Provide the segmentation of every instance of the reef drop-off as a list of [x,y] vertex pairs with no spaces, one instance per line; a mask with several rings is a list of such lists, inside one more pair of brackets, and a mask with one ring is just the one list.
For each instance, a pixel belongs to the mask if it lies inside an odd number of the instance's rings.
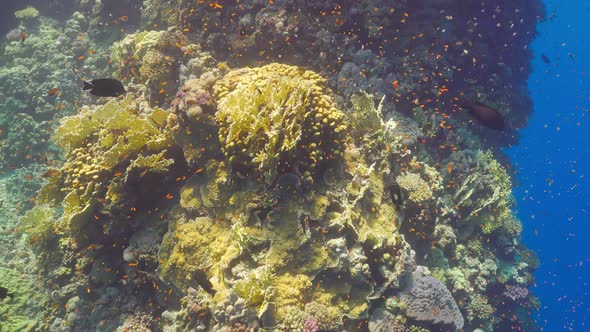
[[[526,84],[530,54],[527,47],[544,12],[540,2],[530,0],[464,4],[441,1],[360,1],[354,2],[262,1],[218,2],[145,0],[140,4],[71,0],[68,7],[52,2],[32,2],[34,8],[14,13],[14,25],[4,28],[28,33],[25,39],[8,36],[0,42],[0,154],[3,176],[0,180],[0,250],[7,253],[0,261],[0,284],[16,296],[0,299],[0,329],[56,331],[110,330],[125,331],[535,331],[531,313],[540,304],[530,289],[538,262],[534,253],[521,244],[521,225],[513,211],[512,180],[500,147],[514,143],[531,110]],[[488,129],[461,110],[462,100],[478,101],[493,108],[510,125],[502,133]],[[82,93],[80,79],[111,76],[124,83],[124,96],[101,98]],[[27,280],[15,284],[15,275],[25,275]],[[40,306],[26,305],[33,297]]]

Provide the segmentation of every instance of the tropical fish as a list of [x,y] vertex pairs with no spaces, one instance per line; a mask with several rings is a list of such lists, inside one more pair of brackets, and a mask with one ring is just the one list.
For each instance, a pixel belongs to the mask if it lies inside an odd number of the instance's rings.
[[14,298],[14,294],[12,293],[8,293],[8,289],[0,286],[0,299],[5,299],[7,297]]
[[493,108],[489,106],[479,102],[465,102],[462,106],[463,108],[467,108],[474,117],[483,125],[491,129],[497,130],[501,131],[505,129],[505,122],[503,117],[500,112]]
[[542,61],[547,64],[551,63],[550,62],[550,59],[544,54],[542,54],[541,57]]
[[60,93],[60,88],[56,87],[57,88],[53,88],[48,91],[48,96],[52,96],[58,94],[59,91]]
[[90,90],[90,94],[101,97],[116,97],[121,95],[125,93],[126,91],[123,85],[119,80],[108,78],[104,78],[100,79],[95,79],[89,82],[83,81],[84,85],[83,90]]

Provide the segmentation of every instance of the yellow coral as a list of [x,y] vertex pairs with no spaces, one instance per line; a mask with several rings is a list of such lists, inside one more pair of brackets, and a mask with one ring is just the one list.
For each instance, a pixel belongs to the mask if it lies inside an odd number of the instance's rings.
[[230,72],[213,87],[218,101],[216,119],[219,126],[219,136],[223,151],[233,167],[244,167],[258,170],[265,174],[273,174],[287,171],[297,165],[303,170],[313,171],[317,162],[334,159],[341,156],[346,126],[343,121],[343,113],[339,111],[328,93],[325,80],[314,72],[293,66],[274,63],[263,67],[241,69]]
[[26,8],[21,10],[17,11],[14,13],[15,17],[21,20],[30,20],[38,18],[39,14],[39,11],[35,8],[31,6],[27,6]]
[[[93,209],[89,204],[93,198],[116,204],[124,198],[123,189],[127,180],[131,176],[137,179],[149,174],[155,174],[167,171],[173,163],[173,159],[166,159],[165,154],[173,144],[171,134],[162,128],[164,113],[161,109],[145,110],[148,115],[139,115],[140,104],[129,97],[122,101],[112,101],[94,110],[85,108],[78,115],[63,118],[52,139],[65,152],[66,160],[60,170],[60,186],[65,195],[63,202],[65,219],[71,229],[73,219],[78,219],[91,213]],[[47,190],[42,190],[44,200],[49,203],[54,197],[48,193],[57,186],[54,179]]]
[[406,172],[404,174],[397,176],[396,180],[399,186],[407,191],[408,191],[410,199],[415,202],[418,203],[422,202],[431,198],[433,193],[427,182],[421,178],[420,174]]
[[399,186],[407,191],[410,199],[416,203],[420,203],[431,198],[432,198],[434,191],[442,189],[442,178],[439,172],[434,168],[422,162],[417,161],[415,156],[410,162],[410,167],[416,171],[412,172],[407,171],[396,177],[396,180]]

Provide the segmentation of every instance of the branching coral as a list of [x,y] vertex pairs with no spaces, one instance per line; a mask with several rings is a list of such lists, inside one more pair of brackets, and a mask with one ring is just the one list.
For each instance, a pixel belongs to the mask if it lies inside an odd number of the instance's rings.
[[[142,199],[145,205],[153,195],[161,192],[163,188],[149,187],[149,183],[146,179],[157,177],[171,169],[174,161],[168,152],[172,149],[173,145],[170,133],[163,129],[166,113],[160,109],[142,109],[141,105],[130,97],[122,101],[112,101],[93,110],[85,108],[77,115],[63,118],[53,137],[54,142],[65,151],[66,160],[56,176],[62,181],[58,186],[65,195],[64,204],[66,220],[75,214],[82,213],[97,200],[114,208]],[[39,195],[48,199],[53,198],[49,192],[56,187],[48,185]],[[139,114],[142,110],[146,114]]]
[[264,175],[270,175],[296,169],[313,173],[317,163],[327,160],[333,160],[341,156],[344,136],[347,127],[343,122],[343,116],[329,95],[323,78],[311,71],[307,71],[297,67],[274,63],[263,67],[241,69],[229,73],[215,85],[215,95],[218,100],[216,118],[219,128],[219,136],[223,151],[233,168],[243,167],[257,171]]
[[[312,190],[307,198],[293,193],[288,201],[278,202],[269,200],[265,184],[253,181],[243,185],[230,180],[224,162],[210,161],[203,166],[204,171],[189,181],[181,191],[181,204],[186,211],[177,210],[160,250],[160,276],[180,290],[189,287],[209,287],[215,290],[212,301],[214,307],[236,296],[261,317],[284,331],[301,331],[309,317],[313,317],[321,330],[337,330],[343,326],[345,317],[355,320],[367,317],[370,300],[378,297],[390,287],[399,287],[400,280],[414,269],[414,254],[408,243],[396,232],[395,211],[391,203],[383,194],[384,171],[381,164],[371,167],[355,165],[363,183],[347,186],[348,181],[338,180],[337,185],[341,188],[331,194],[333,203],[325,196]],[[222,315],[214,312],[213,317],[220,324],[229,324]],[[189,217],[201,213],[210,217]]]
[[470,171],[465,177],[461,186],[455,194],[456,205],[461,208],[467,208],[468,214],[467,218],[478,219],[481,221],[482,229],[485,233],[490,233],[501,227],[502,227],[511,234],[519,234],[521,230],[520,221],[512,216],[512,194],[510,177],[506,171],[494,157],[491,151],[486,152],[478,151],[475,156],[475,168]]

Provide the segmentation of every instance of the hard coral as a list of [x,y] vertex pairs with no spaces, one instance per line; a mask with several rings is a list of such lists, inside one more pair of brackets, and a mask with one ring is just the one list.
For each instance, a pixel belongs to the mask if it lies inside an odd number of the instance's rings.
[[303,172],[308,171],[313,174],[318,162],[336,159],[341,155],[346,126],[343,122],[343,114],[338,110],[327,89],[325,80],[314,72],[293,66],[274,63],[260,68],[248,68],[232,71],[216,84],[214,88],[216,98],[218,98],[216,120],[219,126],[219,137],[223,151],[233,168],[244,168],[257,171],[265,175],[279,174],[296,168]]
[[413,273],[409,289],[403,292],[400,297],[400,301],[406,304],[406,314],[411,317],[419,321],[428,321],[434,324],[443,324],[452,326],[454,330],[458,331],[462,329],[464,324],[464,320],[458,307],[450,292],[442,282],[435,278],[425,274],[427,270],[423,267],[419,266]]
[[512,184],[509,175],[502,165],[497,161],[490,150],[485,152],[478,150],[472,163],[475,163],[463,175],[463,184],[455,194],[456,205],[467,214],[469,219],[476,219],[481,225],[483,232],[487,234],[491,233],[497,229],[502,228],[510,234],[520,235],[521,227],[520,222],[512,216],[511,209],[513,204],[512,197]]
[[33,20],[39,17],[39,11],[35,8],[31,6],[29,6],[24,9],[17,11],[14,13],[15,17],[19,19],[24,21],[28,21]]
[[[53,137],[54,142],[65,151],[66,160],[60,170],[61,188],[65,195],[64,201],[67,214],[81,212],[93,198],[106,202],[112,207],[141,198],[145,201],[150,195],[162,189],[144,187],[142,181],[170,170],[175,161],[167,154],[173,145],[170,133],[163,129],[166,114],[162,109],[146,110],[146,115],[138,114],[140,105],[130,97],[122,101],[112,101],[96,109],[84,109],[77,115],[63,118]],[[129,190],[129,185],[134,186],[134,195]]]
[[186,37],[177,30],[172,29],[165,31],[146,31],[129,35],[111,47],[111,59],[116,69],[116,75],[123,79],[138,80],[150,88],[151,98],[158,103],[170,100],[177,87],[177,77],[180,64],[186,55],[191,53],[197,45],[188,45]]

